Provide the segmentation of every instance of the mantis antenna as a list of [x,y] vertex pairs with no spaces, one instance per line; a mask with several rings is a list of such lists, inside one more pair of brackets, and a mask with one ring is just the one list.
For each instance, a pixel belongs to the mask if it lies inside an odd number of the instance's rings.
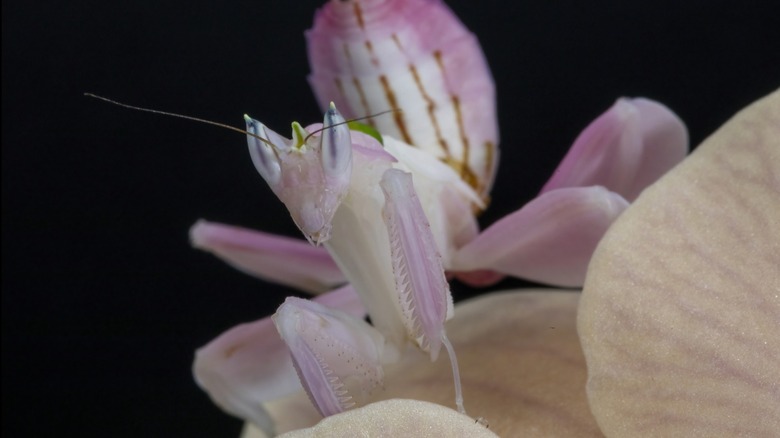
[[[239,128],[230,125],[196,117],[158,110],[136,106],[124,103],[94,94],[85,91],[84,96],[93,98],[128,109],[134,110],[183,119],[214,126],[230,130],[256,138],[269,145],[273,146],[270,141],[262,137]],[[332,125],[327,128],[323,127],[309,133],[304,139],[304,143],[312,136],[326,129],[341,125],[376,117],[393,112],[402,111],[399,109],[391,109],[371,115],[348,120]]]

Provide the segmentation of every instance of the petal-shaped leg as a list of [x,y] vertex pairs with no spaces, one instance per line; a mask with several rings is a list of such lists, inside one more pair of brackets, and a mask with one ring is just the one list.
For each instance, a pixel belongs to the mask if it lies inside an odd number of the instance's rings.
[[411,174],[393,168],[385,172],[380,184],[385,196],[383,215],[389,235],[392,265],[398,297],[403,315],[404,325],[410,338],[415,340],[418,346],[431,355],[432,360],[437,359],[441,343],[441,334],[446,319],[453,314],[449,288],[431,230],[413,186]]
[[[228,413],[250,421],[263,428],[267,428],[266,416],[261,403],[293,393],[301,388],[287,349],[269,316],[258,321],[239,325],[227,331],[197,351],[193,367],[193,372],[197,382],[210,396],[215,403]],[[315,300],[327,306],[340,309],[349,314],[359,318],[365,317],[365,309],[362,305],[358,296],[349,285],[335,291],[318,296]]]
[[645,187],[652,183],[684,158],[688,150],[688,137],[686,128],[680,119],[668,108],[656,102],[641,98],[631,99],[621,98],[610,109],[595,120],[579,135],[568,153],[543,188],[542,193],[564,187],[580,187],[600,185],[620,194],[629,201],[633,201]]
[[381,384],[383,377],[382,363],[385,340],[379,332],[363,320],[343,312],[319,304],[315,302],[290,296],[279,308],[272,318],[276,327],[289,350],[299,378],[310,399],[321,414],[327,416],[341,412],[365,401],[373,388]]
[[385,199],[383,215],[388,231],[390,243],[392,265],[396,283],[396,290],[401,306],[402,314],[407,333],[423,351],[429,352],[434,362],[442,345],[446,348],[451,362],[454,380],[457,406],[461,413],[465,413],[459,371],[454,351],[445,333],[444,323],[454,312],[449,286],[446,280],[440,256],[429,224],[414,188],[411,174],[397,169],[390,169],[385,172],[380,183]]
[[342,273],[325,249],[313,246],[301,240],[259,232],[243,228],[200,220],[190,229],[190,235],[193,246],[213,253],[241,271],[268,281],[279,283],[312,293],[321,293],[346,282]]
[[492,270],[505,274],[540,282],[564,286],[581,286],[584,280],[588,262],[598,242],[612,222],[629,205],[622,197],[601,187],[577,187],[550,191],[539,196],[519,210],[505,217],[488,228],[475,239],[460,249],[453,258],[453,271],[465,271]]

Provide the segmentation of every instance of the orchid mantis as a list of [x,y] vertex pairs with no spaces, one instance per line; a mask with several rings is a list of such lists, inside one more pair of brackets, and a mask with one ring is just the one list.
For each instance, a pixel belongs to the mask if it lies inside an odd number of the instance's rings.
[[[246,117],[250,155],[259,173],[288,208],[295,222],[312,244],[324,244],[343,265],[352,285],[360,292],[378,331],[369,325],[316,304],[293,298],[284,303],[273,319],[291,350],[293,361],[305,388],[323,415],[331,415],[353,405],[354,394],[377,386],[381,380],[381,361],[396,361],[406,339],[411,339],[435,361],[443,344],[452,358],[458,408],[464,412],[456,361],[443,329],[444,320],[452,316],[452,301],[434,236],[412,182],[411,174],[393,166],[399,162],[384,150],[375,138],[350,131],[332,102],[321,127],[314,125],[306,129],[294,122],[292,140],[284,139],[257,121]],[[455,182],[458,177],[447,166],[433,165]],[[364,241],[367,248],[355,250],[355,239]],[[479,202],[473,195],[462,200],[465,209],[470,201]],[[342,361],[342,357],[351,359],[356,368]],[[387,145],[392,150],[407,146]],[[461,191],[472,194],[464,184]],[[371,236],[361,240],[361,233]]]
[[[622,99],[584,130],[537,199],[480,233],[474,212],[484,209],[498,160],[494,83],[477,41],[440,0],[355,0],[329,2],[316,16],[314,28],[307,34],[312,74],[309,79],[325,112],[323,124],[305,127],[293,122],[292,139],[285,139],[254,119],[246,118],[250,156],[263,179],[284,204],[310,244],[201,221],[191,230],[193,244],[256,276],[319,293],[345,283],[349,285],[320,297],[320,301],[356,302],[355,291],[371,320],[371,326],[360,320],[361,312],[350,315],[310,302],[290,298],[278,310],[273,321],[290,349],[293,364],[307,393],[324,416],[363,402],[381,385],[382,365],[398,361],[410,343],[436,359],[442,345],[448,350],[455,379],[456,406],[464,413],[457,363],[444,331],[444,322],[454,314],[444,270],[473,285],[490,284],[506,274],[563,286],[581,286],[590,255],[608,226],[643,189],[686,155],[688,135],[679,119],[663,105],[644,99]],[[251,324],[257,331],[228,332],[199,351],[194,366],[196,379],[225,410],[259,424],[265,421],[260,403],[281,396],[264,377],[232,362],[250,357],[271,361],[289,370],[291,363],[278,359],[280,340],[266,319]],[[369,120],[381,134],[381,140],[348,128],[337,108],[344,108],[346,117],[361,117],[380,110],[399,109],[390,116]],[[267,370],[265,376],[290,374],[276,370]],[[287,393],[300,387],[289,384]]]

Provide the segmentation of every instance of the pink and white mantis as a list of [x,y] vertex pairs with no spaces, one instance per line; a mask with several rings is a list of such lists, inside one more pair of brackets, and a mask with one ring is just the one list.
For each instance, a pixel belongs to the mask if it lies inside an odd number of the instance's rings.
[[[232,330],[198,351],[194,367],[196,379],[225,410],[261,425],[264,419],[261,403],[298,388],[290,376],[294,364],[303,385],[323,415],[333,414],[360,402],[381,383],[382,365],[396,361],[410,341],[436,359],[442,344],[451,352],[458,409],[464,412],[454,356],[444,333],[444,321],[454,314],[444,269],[473,284],[485,284],[507,274],[565,286],[581,286],[589,257],[607,227],[644,188],[682,158],[687,150],[687,134],[680,120],[663,105],[643,99],[622,99],[583,132],[538,198],[480,233],[473,211],[484,208],[498,160],[494,86],[476,40],[440,0],[355,0],[330,2],[316,15],[314,28],[307,34],[312,68],[311,83],[325,111],[325,123],[304,128],[294,122],[291,141],[247,117],[247,131],[269,141],[248,137],[250,155],[260,174],[286,206],[307,240],[320,248],[274,236],[201,221],[191,231],[194,246],[214,252],[233,265],[258,276],[319,293],[348,282],[340,290],[321,296],[320,301],[337,301],[352,309],[352,316],[299,299],[288,299],[273,318],[293,357],[292,364],[280,348],[280,341],[265,318],[239,331]],[[384,141],[347,129],[335,107],[343,108],[349,118],[387,109],[401,109],[391,116],[372,120]],[[372,326],[361,321],[353,290],[371,317]],[[245,362],[253,360],[275,365],[261,373]]]
[[[372,136],[350,131],[332,103],[325,115],[324,125],[304,128],[293,122],[293,139],[285,140],[260,123],[247,117],[247,132],[266,138],[268,143],[248,135],[250,154],[260,174],[288,208],[296,223],[312,243],[325,245],[341,266],[351,284],[360,294],[377,329],[344,314],[337,314],[319,305],[299,300],[287,300],[273,319],[289,347],[304,387],[323,415],[331,415],[352,404],[352,396],[359,387],[375,387],[381,375],[380,361],[396,362],[407,339],[411,339],[435,360],[443,343],[452,357],[457,389],[459,385],[454,354],[444,334],[444,320],[452,315],[452,303],[436,241],[412,182],[411,174],[402,169],[409,169],[387,151],[395,151],[398,157],[414,156],[427,171],[419,173],[419,186],[434,194],[454,191],[452,199],[460,199],[461,209],[468,211],[470,203],[480,201],[451,169],[425,154],[417,156],[411,147],[388,138],[384,148]],[[351,357],[353,364],[361,363],[360,369],[353,369],[341,362],[339,357]],[[441,172],[452,185],[435,180],[431,171]],[[440,203],[432,198],[429,209],[433,218]],[[361,330],[375,333],[371,336],[348,333]],[[462,411],[462,395],[457,390],[457,403]],[[356,381],[360,382],[350,387],[343,382]]]

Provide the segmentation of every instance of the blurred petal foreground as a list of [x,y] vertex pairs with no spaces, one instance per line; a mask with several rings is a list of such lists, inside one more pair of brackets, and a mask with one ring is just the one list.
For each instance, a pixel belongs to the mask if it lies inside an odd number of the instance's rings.
[[[780,216],[780,90],[738,113],[677,167],[648,189],[620,216],[599,245],[590,265],[583,293],[547,290],[506,291],[481,297],[456,305],[457,317],[448,322],[447,330],[458,352],[463,371],[464,394],[472,412],[481,414],[498,436],[731,436],[774,437],[780,430]],[[457,412],[411,400],[396,400],[374,404],[325,419],[312,429],[297,430],[284,436],[355,436],[358,430],[370,436],[487,436],[488,431],[472,421],[456,423]],[[385,398],[424,400],[449,406],[453,388],[443,360],[424,367],[427,357],[417,353],[387,371]],[[279,433],[313,426],[320,418],[302,393],[266,405]],[[248,424],[244,437],[265,436]]]
[[701,145],[693,155],[651,187],[618,219],[600,244],[590,265],[578,314],[578,329],[588,366],[587,389],[591,410],[605,434],[611,436],[778,436],[780,432],[780,90],[742,111]]

